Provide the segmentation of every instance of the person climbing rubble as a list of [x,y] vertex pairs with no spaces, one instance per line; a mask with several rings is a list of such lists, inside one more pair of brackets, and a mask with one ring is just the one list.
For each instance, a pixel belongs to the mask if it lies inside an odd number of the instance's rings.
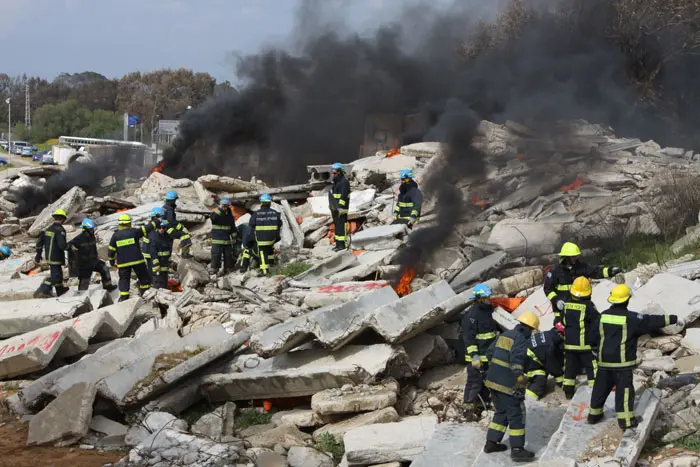
[[211,239],[211,255],[210,274],[216,274],[219,272],[223,256],[223,273],[226,274],[233,270],[235,264],[234,247],[238,234],[235,222],[235,218],[231,210],[231,204],[229,198],[221,198],[219,205],[210,215],[212,226]]
[[575,278],[582,276],[595,279],[606,278],[611,278],[625,271],[622,268],[616,267],[593,266],[580,260],[581,250],[576,244],[569,242],[565,242],[562,247],[559,254],[560,258],[560,262],[554,265],[550,271],[546,274],[544,281],[544,291],[549,301],[551,301],[555,318],[555,321],[559,321],[561,312],[567,300],[569,300],[569,292]]
[[178,195],[173,189],[165,194],[165,201],[162,208],[164,213],[162,217],[168,221],[170,225],[168,232],[171,237],[180,240],[180,253],[183,258],[191,258],[190,250],[191,246],[191,236],[187,229],[177,220],[176,211],[176,206]]
[[592,327],[593,333],[592,341],[597,344],[598,353],[597,358],[598,369],[592,392],[588,419],[588,423],[595,424],[604,418],[604,403],[615,386],[615,408],[619,427],[624,430],[637,426],[640,420],[634,415],[634,406],[635,392],[633,382],[633,372],[637,364],[637,343],[639,337],[670,325],[677,324],[683,327],[685,323],[677,315],[651,315],[634,312],[628,309],[631,292],[627,285],[621,284],[613,288],[608,298],[611,307],[602,313]]
[[350,185],[344,173],[344,166],[337,162],[332,165],[332,188],[329,194],[329,206],[334,224],[335,232],[335,251],[341,251],[347,249],[347,237],[349,228],[348,221],[348,217],[350,202],[350,196],[351,192]]
[[107,263],[99,259],[97,247],[97,240],[95,234],[96,222],[89,218],[84,218],[81,223],[82,232],[79,234],[68,243],[68,248],[69,254],[73,256],[75,260],[79,282],[78,290],[88,290],[93,271],[100,274],[103,289],[111,292],[118,287],[112,283],[110,271]]
[[532,334],[528,342],[526,366],[526,373],[529,383],[524,395],[537,401],[546,395],[548,376],[553,376],[557,384],[561,384],[563,380],[564,368],[564,336],[565,330],[562,323],[557,323],[552,329]]
[[40,264],[42,259],[42,250],[45,254],[46,260],[50,269],[50,275],[40,286],[34,294],[34,298],[46,298],[51,297],[51,289],[55,287],[56,296],[61,296],[70,289],[64,285],[63,268],[65,264],[67,244],[66,232],[63,226],[67,219],[67,214],[65,210],[61,209],[57,209],[52,213],[53,223],[46,230],[39,235],[36,245],[36,253],[35,260],[36,264]]
[[130,299],[130,285],[132,269],[136,274],[141,294],[151,287],[152,280],[147,268],[145,259],[139,245],[139,239],[147,237],[152,230],[159,225],[161,221],[155,220],[138,228],[132,228],[132,220],[128,214],[121,214],[118,219],[118,230],[113,234],[109,244],[109,261],[111,265],[118,267],[119,277],[120,302]]
[[9,246],[3,245],[4,246],[0,246],[0,260],[3,260],[8,258],[13,254]]
[[483,449],[485,453],[501,452],[506,450],[507,446],[501,442],[508,428],[511,450],[511,459],[516,462],[529,461],[534,458],[534,454],[524,448],[525,442],[525,412],[524,397],[527,380],[525,373],[525,367],[527,355],[527,344],[530,337],[539,326],[539,318],[533,312],[527,311],[517,318],[519,324],[513,329],[502,333],[495,342],[491,364],[487,373],[485,385],[490,389],[495,411],[487,433],[487,440]]
[[[147,265],[147,269],[150,273],[153,268],[153,259],[150,252],[150,244],[149,246],[150,239],[146,236],[141,239],[141,243],[142,253]],[[158,223],[164,218],[165,214],[165,210],[161,207],[153,207],[149,214],[150,221],[155,228],[156,223]]]
[[586,277],[580,276],[575,279],[570,290],[570,299],[565,302],[564,308],[561,312],[561,320],[565,329],[565,370],[563,386],[564,392],[567,399],[572,399],[574,395],[577,375],[584,369],[587,376],[588,386],[593,387],[597,371],[597,363],[593,354],[591,338],[593,325],[599,317],[599,312],[591,300],[592,288],[590,281]]
[[420,218],[423,197],[422,193],[414,179],[413,171],[406,169],[400,172],[400,176],[401,182],[397,202],[394,208],[394,220],[391,224],[405,224],[411,229]]
[[269,194],[263,194],[260,198],[261,205],[260,209],[252,213],[249,224],[255,240],[255,250],[254,255],[258,261],[260,270],[263,275],[268,275],[270,265],[273,260],[274,250],[274,244],[281,239],[281,235],[282,221],[280,213],[271,208],[272,199]]
[[167,232],[171,226],[167,219],[162,219],[155,229],[148,233],[149,244],[149,252],[152,258],[151,268],[153,287],[157,289],[162,288],[167,288],[172,251],[173,241]]
[[498,336],[500,329],[493,317],[494,306],[489,301],[493,291],[485,284],[478,284],[474,287],[471,298],[474,302],[463,316],[461,322],[464,343],[466,348],[465,359],[467,367],[467,379],[464,391],[464,416],[470,421],[478,421],[483,410],[486,410],[491,400],[489,389],[484,385],[484,377],[488,371],[491,352],[490,347]]

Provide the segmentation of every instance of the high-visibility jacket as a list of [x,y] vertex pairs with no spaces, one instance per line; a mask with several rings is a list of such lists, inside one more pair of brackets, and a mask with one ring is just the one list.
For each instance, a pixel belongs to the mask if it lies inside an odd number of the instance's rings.
[[65,254],[67,246],[66,232],[62,224],[54,223],[43,232],[39,236],[36,243],[36,249],[37,255],[41,255],[43,251],[46,262],[50,265],[65,265]]
[[526,375],[530,378],[537,376],[546,376],[548,373],[560,377],[563,373],[564,355],[562,338],[555,329],[551,329],[545,331],[533,333],[528,341],[526,368]]
[[110,241],[109,248],[109,262],[116,261],[118,268],[128,267],[144,263],[145,259],[139,246],[139,239],[146,237],[155,227],[150,223],[138,228],[119,228],[113,235]]
[[219,206],[209,215],[212,223],[212,245],[216,244],[221,245],[232,245],[233,241],[231,236],[237,236],[237,231],[235,223],[235,218],[230,209],[222,210]]
[[351,192],[349,183],[345,176],[341,173],[334,177],[331,192],[329,192],[329,206],[331,211],[337,211],[340,215],[349,213],[350,197]]
[[421,191],[415,181],[412,180],[407,183],[401,183],[398,196],[397,202],[394,209],[394,219],[412,219],[419,220],[422,206],[423,196]]
[[571,300],[566,302],[564,309],[559,317],[559,310],[555,308],[555,322],[560,318],[565,328],[565,349],[572,351],[587,351],[592,349],[591,329],[600,314],[591,299],[579,300],[571,296]]
[[571,268],[565,266],[561,263],[555,264],[552,268],[546,275],[544,281],[544,291],[549,301],[558,300],[568,301],[570,297],[569,291],[573,282],[576,278],[582,276],[597,279],[610,277],[609,272],[610,268],[601,266],[592,266],[580,260]]
[[660,329],[671,324],[675,324],[678,320],[677,315],[652,315],[639,313],[628,310],[625,304],[615,304],[601,314],[593,327],[593,342],[598,342],[598,368],[632,368],[636,366],[638,337]]
[[282,221],[280,213],[267,206],[262,206],[259,210],[252,213],[249,223],[250,227],[253,232],[258,246],[271,246],[280,240],[280,230],[282,226]]
[[77,258],[78,269],[88,269],[93,267],[99,259],[98,254],[96,239],[95,235],[90,233],[86,230],[84,230],[68,243],[69,251],[73,253]]
[[490,351],[491,345],[498,336],[500,329],[493,316],[494,307],[487,303],[475,302],[467,311],[462,318],[461,323],[463,334],[463,338],[466,348],[465,360],[469,362],[477,361],[488,362],[491,356]]
[[513,329],[505,332],[498,337],[494,344],[493,354],[486,377],[485,386],[493,390],[510,395],[515,392],[517,378],[525,373],[525,362],[527,354],[527,346],[528,338],[524,324],[519,324]]
[[181,223],[177,221],[176,212],[176,206],[175,201],[166,201],[162,207],[165,213],[164,218],[169,222],[170,226],[167,230],[168,235],[175,239],[179,239],[183,247],[191,244],[191,236],[186,228]]
[[147,244],[148,248],[147,252],[152,260],[152,266],[153,272],[159,272],[162,267],[165,272],[169,269],[170,260],[172,252],[173,240],[167,233],[160,233],[158,230],[154,230],[149,232],[147,237],[149,241]]

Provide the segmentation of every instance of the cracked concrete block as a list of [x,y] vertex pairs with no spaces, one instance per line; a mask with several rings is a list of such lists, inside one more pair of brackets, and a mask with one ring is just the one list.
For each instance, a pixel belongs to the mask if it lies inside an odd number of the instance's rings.
[[398,250],[395,249],[383,249],[372,251],[366,251],[356,257],[359,265],[334,273],[327,278],[332,283],[336,283],[364,279],[377,271],[379,266],[383,264],[390,257]]
[[619,461],[618,465],[622,467],[634,467],[651,432],[654,421],[659,411],[661,403],[661,390],[651,388],[646,390],[640,397],[638,404],[635,405],[635,414],[642,417],[639,425],[633,429],[625,430],[621,442],[614,455],[614,459]]
[[[363,211],[361,210],[368,208],[374,199],[376,193],[375,189],[370,188],[365,190],[355,191],[352,192],[350,197],[349,218],[353,218]],[[328,200],[328,196],[313,196],[306,199],[310,205],[314,216],[331,216]]]
[[384,280],[376,280],[374,281],[363,281],[339,283],[313,288],[305,292],[303,297],[304,303],[308,308],[313,309],[343,304],[352,300],[356,299],[362,295],[376,290],[388,286],[388,282]]
[[511,313],[512,318],[517,318],[526,311],[531,311],[538,315],[540,322],[539,330],[543,331],[551,329],[554,323],[554,317],[551,303],[547,298],[542,287],[538,287],[516,310]]
[[296,281],[300,281],[312,285],[319,283],[332,283],[328,278],[332,275],[340,271],[359,265],[359,261],[349,249],[336,253],[315,266],[292,278]]
[[471,466],[482,450],[486,440],[486,432],[479,427],[449,423],[441,423],[437,428],[434,434],[427,444],[425,451],[412,462],[411,467],[438,467]]
[[399,421],[399,415],[393,407],[388,407],[371,412],[360,414],[348,419],[337,422],[327,424],[313,432],[313,439],[318,440],[323,434],[328,433],[332,435],[338,440],[342,439],[347,432],[355,428],[363,426],[385,423],[390,423]]
[[67,320],[78,314],[90,311],[92,307],[87,296],[63,298],[63,296],[45,299],[38,299],[4,302],[0,310],[0,338],[6,338],[30,332],[52,324]]
[[504,219],[494,226],[487,240],[489,244],[496,245],[513,256],[530,256],[545,255],[557,250],[561,243],[561,235],[563,224],[556,222],[534,221],[522,219]]
[[472,262],[457,275],[450,283],[454,290],[460,292],[466,288],[471,283],[481,281],[491,272],[502,264],[507,257],[507,253],[499,251]]
[[28,277],[23,277],[16,279],[6,280],[0,281],[0,299],[4,302],[18,300],[28,300],[33,299],[34,292],[38,289],[41,284],[46,278],[46,274],[42,273],[42,274],[33,275]]
[[[688,280],[672,274],[662,273],[654,276],[644,285],[634,292],[630,301],[629,308],[640,313],[657,314],[675,314],[688,323],[694,321],[700,317],[700,283]],[[683,329],[679,326],[673,325],[661,329],[665,334],[677,334]]]
[[92,414],[96,390],[94,385],[89,383],[78,383],[71,387],[48,405],[30,420],[27,442],[27,446],[38,446],[56,443],[60,445],[71,445],[87,434]]
[[387,225],[370,228],[362,230],[351,235],[351,248],[355,250],[375,250],[387,248],[385,245],[389,244],[393,247],[392,241],[402,238],[408,233],[408,229],[405,225],[399,224],[394,225]]
[[36,237],[53,223],[53,212],[58,209],[63,209],[67,213],[69,218],[79,210],[81,209],[85,201],[86,193],[81,187],[74,186],[57,200],[48,206],[42,211],[28,230],[28,234],[33,237]]
[[321,416],[376,411],[394,405],[397,400],[397,396],[396,391],[382,386],[376,387],[369,387],[366,391],[355,387],[352,392],[347,393],[338,389],[330,389],[319,392],[313,395],[311,399],[311,408]]

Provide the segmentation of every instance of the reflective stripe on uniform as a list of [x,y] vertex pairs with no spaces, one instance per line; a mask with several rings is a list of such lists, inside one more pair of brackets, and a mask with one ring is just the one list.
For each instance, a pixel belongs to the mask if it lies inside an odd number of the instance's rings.
[[513,389],[497,383],[487,380],[483,384],[490,389],[510,395],[513,394]]
[[563,285],[558,285],[556,286],[556,290],[561,291],[570,291],[570,290],[572,286],[571,284],[561,284]]
[[524,436],[525,434],[525,428],[519,429],[512,429],[512,427],[509,431],[510,436]]
[[145,263],[145,260],[141,259],[143,260],[139,260],[127,263],[119,264],[117,265],[119,269],[120,268],[132,266]]
[[511,350],[514,343],[513,339],[505,336],[500,336],[497,341],[496,343],[496,347],[509,351]]
[[528,389],[527,388],[525,393],[527,397],[528,396],[533,398],[536,400],[540,399],[539,398],[539,396],[535,393],[532,391]]
[[611,268],[605,267],[603,270],[603,278],[608,278],[610,277],[609,273],[609,269]]
[[570,379],[564,378],[563,381],[563,385],[566,386],[575,386],[576,382],[576,380],[574,379]]
[[398,205],[398,207],[402,208],[403,207],[409,208],[414,206],[413,202],[409,202],[405,203],[403,202],[399,202]]
[[278,227],[276,226],[256,226],[255,229],[257,231],[273,231],[278,230]]
[[233,241],[229,240],[213,240],[210,242],[214,245],[231,245]]
[[496,333],[494,332],[489,332],[487,333],[480,333],[475,336],[477,340],[486,340],[491,339],[496,337]]
[[497,431],[505,433],[507,427],[503,425],[493,422],[491,422],[488,428]]
[[541,366],[544,366],[540,360],[537,357],[534,351],[533,350],[528,348],[527,351],[527,356],[535,362]]
[[502,366],[507,368],[511,368],[511,367],[510,363],[504,361],[499,359],[493,358],[492,358],[491,362],[497,365]]
[[468,346],[466,350],[467,353],[474,353],[478,352],[478,346],[474,345],[470,345],[472,346]]
[[119,240],[116,242],[117,248],[136,244],[136,240],[133,238],[129,238],[127,239]]
[[215,230],[231,230],[231,226],[225,225],[212,225],[212,229]]
[[[609,368],[622,368],[636,365],[636,361],[626,361],[626,354],[627,328],[627,321],[626,316],[621,316],[603,313],[600,317],[599,326],[600,337],[599,354],[599,366]],[[603,356],[603,345],[605,340],[604,325],[606,324],[620,326],[622,334],[620,342],[620,362],[606,362],[602,360]]]
[[529,378],[531,378],[535,376],[545,376],[547,375],[545,371],[543,370],[534,370],[527,372],[525,375]]
[[589,415],[602,415],[604,411],[604,409],[602,408],[595,408],[591,407],[589,410]]
[[551,300],[558,295],[557,294],[554,290],[547,295],[547,299],[550,300]]

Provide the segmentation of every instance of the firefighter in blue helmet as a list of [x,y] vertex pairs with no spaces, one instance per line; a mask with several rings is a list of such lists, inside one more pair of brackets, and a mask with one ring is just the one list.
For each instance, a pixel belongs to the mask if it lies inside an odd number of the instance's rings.
[[157,227],[148,234],[149,242],[149,252],[152,258],[151,270],[154,288],[167,288],[168,278],[172,251],[173,241],[167,232],[171,226],[167,220],[163,219]]
[[223,259],[223,273],[226,274],[232,271],[235,264],[234,251],[234,247],[238,234],[235,223],[235,218],[231,210],[231,204],[229,198],[221,198],[219,205],[210,215],[212,225],[211,242],[211,256],[210,273],[214,274],[218,274]]
[[[141,243],[142,253],[147,265],[147,269],[150,275],[153,268],[153,259],[150,252],[150,240],[148,236],[146,236],[141,239]],[[153,207],[149,214],[151,223],[155,230],[156,223],[158,223],[164,218],[165,214],[165,210],[161,207]]]
[[281,239],[280,233],[282,225],[282,221],[280,213],[271,208],[272,199],[269,194],[263,194],[260,198],[261,205],[260,209],[252,213],[249,225],[254,236],[256,248],[254,254],[259,264],[259,268],[264,275],[269,274],[269,269],[274,253],[274,244]]
[[132,228],[131,216],[122,213],[118,219],[118,230],[113,234],[109,244],[109,261],[112,266],[117,266],[119,273],[119,286],[120,296],[119,301],[124,301],[130,299],[130,284],[132,270],[136,273],[139,285],[140,294],[151,287],[152,279],[147,268],[143,254],[139,246],[139,240],[147,235],[159,225],[160,221],[156,220],[138,228]]
[[397,202],[394,209],[394,220],[391,224],[406,224],[409,228],[413,227],[420,217],[423,199],[422,193],[414,179],[413,171],[406,169],[401,171],[400,176],[401,182]]
[[525,440],[525,406],[524,401],[527,378],[525,374],[525,369],[527,354],[527,346],[530,336],[539,326],[539,319],[533,312],[527,311],[517,318],[520,323],[513,329],[502,333],[496,340],[490,366],[486,378],[485,385],[490,389],[493,402],[496,410],[489,426],[484,452],[489,453],[504,451],[508,448],[501,442],[508,429],[511,451],[511,460],[518,462],[530,461],[534,458],[534,454],[524,448]]
[[40,234],[36,244],[36,250],[35,263],[40,264],[43,252],[50,267],[50,275],[40,286],[34,294],[34,298],[47,298],[51,296],[51,289],[55,288],[57,297],[70,290],[64,285],[63,270],[63,266],[65,263],[65,253],[68,245],[67,243],[66,232],[63,226],[67,218],[67,213],[62,209],[57,209],[52,215],[54,221],[53,224]]
[[10,257],[12,253],[11,249],[8,246],[4,245],[0,247],[0,260],[2,260],[6,259]]
[[335,250],[339,251],[347,249],[347,237],[349,228],[348,221],[348,217],[350,202],[350,193],[351,195],[350,185],[344,173],[344,168],[342,164],[335,162],[332,166],[332,187],[329,193],[329,206],[334,224],[335,234]]
[[107,263],[98,258],[97,241],[95,234],[96,224],[94,220],[85,217],[81,224],[82,232],[79,234],[68,243],[68,248],[69,254],[75,258],[79,282],[78,290],[87,290],[89,286],[93,271],[100,273],[103,288],[109,291],[115,290],[117,287],[112,282],[111,275]]
[[184,258],[190,258],[191,236],[187,229],[177,220],[176,211],[176,206],[178,195],[173,189],[165,194],[165,201],[162,208],[164,212],[163,218],[169,221],[170,226],[168,230],[168,235],[172,238],[179,239],[181,255]]
[[465,359],[467,366],[467,380],[464,390],[464,416],[471,421],[478,421],[482,412],[490,402],[490,393],[488,388],[484,386],[484,378],[488,370],[491,352],[490,347],[498,336],[500,329],[493,317],[494,306],[490,303],[491,289],[485,284],[477,284],[474,288],[472,294],[473,303],[462,318],[461,323],[464,343],[466,347]]

